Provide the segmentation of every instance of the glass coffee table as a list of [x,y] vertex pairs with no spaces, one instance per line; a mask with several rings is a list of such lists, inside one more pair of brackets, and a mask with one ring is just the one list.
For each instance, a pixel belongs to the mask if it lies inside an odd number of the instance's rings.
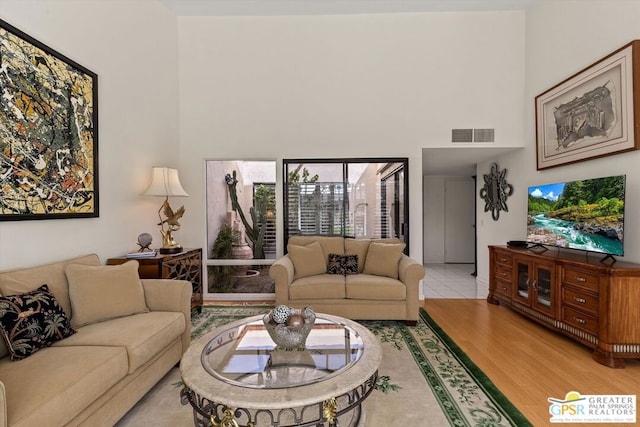
[[368,329],[353,321],[336,316],[317,314],[316,321],[303,349],[284,349],[276,347],[263,325],[262,315],[250,317],[221,327],[193,342],[183,356],[180,366],[182,379],[185,385],[181,393],[182,404],[191,404],[194,412],[194,425],[199,426],[228,427],[255,427],[324,426],[329,427],[364,426],[365,416],[362,403],[375,388],[381,356],[381,348],[378,340]]

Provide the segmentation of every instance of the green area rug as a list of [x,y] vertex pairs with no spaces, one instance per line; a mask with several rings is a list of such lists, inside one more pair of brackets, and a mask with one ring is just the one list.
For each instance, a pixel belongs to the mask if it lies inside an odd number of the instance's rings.
[[[386,321],[362,321],[380,340],[384,352],[379,372],[380,376],[389,377],[364,403],[367,427],[410,426],[531,426],[526,419],[442,330],[422,308],[419,321],[416,327],[407,327],[404,322]],[[150,391],[117,425],[118,427],[133,426],[186,426],[193,425],[192,411],[190,406],[181,405],[179,394],[181,387],[179,369],[175,368]],[[242,318],[267,312],[271,308],[266,306],[206,306],[203,311],[192,319],[192,339],[203,336],[219,326]]]

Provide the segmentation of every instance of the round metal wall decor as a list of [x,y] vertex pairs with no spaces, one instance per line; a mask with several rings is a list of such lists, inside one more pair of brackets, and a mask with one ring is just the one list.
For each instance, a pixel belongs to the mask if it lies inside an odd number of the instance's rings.
[[483,175],[484,181],[484,185],[480,192],[480,196],[485,202],[484,212],[491,210],[493,221],[498,221],[500,211],[508,211],[506,200],[508,196],[512,195],[513,191],[513,186],[507,183],[505,178],[507,170],[505,168],[501,171],[496,163],[492,163],[490,174]]

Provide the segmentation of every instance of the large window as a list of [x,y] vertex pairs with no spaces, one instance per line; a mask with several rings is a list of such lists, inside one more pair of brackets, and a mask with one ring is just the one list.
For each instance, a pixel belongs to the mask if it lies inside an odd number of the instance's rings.
[[274,293],[274,283],[268,274],[268,269],[276,258],[276,226],[277,222],[275,196],[276,161],[208,160],[205,162],[207,197],[207,294],[243,294],[246,299],[251,299],[250,295],[255,294],[257,299],[264,298],[264,294]]
[[284,237],[285,243],[291,235],[316,235],[339,236],[359,238],[398,238],[406,243],[408,252],[408,211],[407,190],[408,162],[407,158],[377,159],[306,159],[284,160]]

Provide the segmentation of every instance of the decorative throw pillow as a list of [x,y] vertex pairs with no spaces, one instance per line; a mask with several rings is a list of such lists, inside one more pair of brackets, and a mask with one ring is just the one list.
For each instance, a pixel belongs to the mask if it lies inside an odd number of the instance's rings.
[[344,275],[353,275],[359,273],[358,262],[358,255],[343,255],[342,258],[342,270]]
[[45,284],[33,291],[27,293],[0,297],[0,329],[12,360],[21,360],[41,349],[49,346],[58,341],[70,336],[75,333],[61,306]]
[[146,305],[143,287],[138,274],[138,261],[132,260],[118,266],[88,266],[72,264],[66,266],[65,271],[69,285],[69,292],[72,310],[71,323],[76,328],[89,324],[134,314],[143,313],[149,311]]
[[362,273],[364,268],[364,264],[367,256],[368,248],[371,242],[371,239],[361,239],[345,238],[344,242],[345,250],[344,252],[347,254],[354,254],[358,256],[359,263],[358,268],[358,272]]
[[315,241],[307,245],[303,246],[290,244],[287,246],[288,254],[294,266],[294,279],[326,273],[327,265],[322,248],[319,242]]
[[342,255],[331,253],[328,257],[328,264],[326,273],[330,274],[343,274]]
[[372,242],[369,247],[363,273],[381,276],[384,276],[396,279],[398,278],[398,265],[406,244],[402,243],[382,243]]
[[327,274],[340,274],[345,275],[358,274],[358,255],[341,255],[331,253],[333,254],[329,254],[328,261]]

